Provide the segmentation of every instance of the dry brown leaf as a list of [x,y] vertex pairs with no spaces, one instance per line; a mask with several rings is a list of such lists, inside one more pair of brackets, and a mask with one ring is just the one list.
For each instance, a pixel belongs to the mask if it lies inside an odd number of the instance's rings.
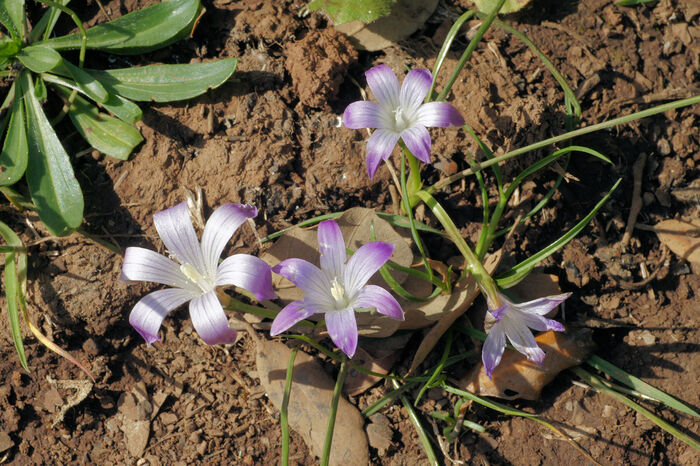
[[[288,407],[289,426],[301,435],[309,448],[318,456],[322,454],[330,408],[335,383],[324,371],[315,358],[299,350],[295,360],[293,378]],[[330,464],[339,465],[364,465],[369,463],[369,451],[366,435],[363,428],[364,422],[362,414],[341,396],[339,401],[330,457]],[[257,342],[256,363],[259,376],[268,397],[279,410],[283,401],[286,372],[291,350],[282,343],[262,339]]]
[[542,366],[527,360],[525,356],[514,350],[506,349],[500,363],[494,370],[491,379],[486,375],[482,362],[478,364],[470,373],[459,381],[457,386],[472,393],[482,396],[491,396],[510,400],[518,398],[530,400],[539,400],[541,390],[563,370],[582,363],[593,349],[590,329],[584,329],[573,333],[563,333],[551,331],[545,332],[536,337],[536,341],[546,354],[544,362]]
[[[412,335],[409,333],[403,333],[398,335],[394,335],[388,338],[384,338],[380,340],[367,340],[363,341],[359,344],[356,352],[352,359],[352,363],[370,371],[381,374],[387,374],[391,369],[399,354],[403,349]],[[355,396],[364,392],[382,379],[381,377],[370,375],[350,368],[344,383],[344,392],[350,396]]]
[[133,457],[140,458],[143,454],[148,443],[152,417],[153,407],[149,400],[145,384],[138,381],[130,392],[123,392],[118,401],[118,412],[117,416],[120,429],[124,432],[127,449]]
[[391,14],[381,17],[372,23],[366,24],[360,21],[354,21],[334,26],[337,30],[347,35],[351,43],[360,50],[377,51],[391,46],[415,32],[430,16],[435,10],[438,4],[438,0],[399,0],[392,7]]
[[691,219],[690,222],[670,219],[672,220],[665,220],[657,224],[654,229],[658,236],[660,241],[681,258],[688,261],[696,264],[700,264],[700,219]]
[[[417,367],[421,364],[450,326],[469,308],[480,291],[473,276],[469,275],[466,280],[466,284],[464,287],[466,297],[459,306],[442,315],[437,324],[433,326],[423,339],[414,356],[410,367],[407,373],[407,376],[413,373]],[[499,251],[487,257],[483,264],[487,270],[491,275],[498,266],[502,257],[502,250]]]

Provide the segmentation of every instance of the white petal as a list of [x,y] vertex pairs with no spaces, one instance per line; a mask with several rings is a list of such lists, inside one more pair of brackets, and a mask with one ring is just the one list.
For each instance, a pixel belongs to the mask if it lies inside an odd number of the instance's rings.
[[332,277],[338,277],[342,278],[346,260],[347,257],[345,243],[340,229],[334,220],[326,220],[319,223],[317,235],[320,252],[321,253],[320,260],[321,269],[327,273]]
[[366,79],[369,86],[377,100],[380,106],[390,111],[398,107],[399,101],[400,86],[397,78],[393,71],[387,65],[378,65],[365,72]]
[[410,112],[414,111],[422,104],[426,97],[432,83],[432,76],[429,70],[416,68],[411,70],[405,77],[400,90],[400,106]]
[[159,341],[158,332],[163,320],[168,313],[186,302],[196,297],[197,295],[187,290],[171,288],[153,292],[147,295],[136,304],[129,315],[129,322],[139,333],[146,341],[149,345],[155,341]]
[[206,274],[205,264],[199,242],[192,224],[186,202],[183,202],[173,207],[154,214],[154,223],[160,237],[168,250],[175,255],[178,260],[183,264],[191,264],[200,274]]
[[216,209],[209,218],[206,223],[202,238],[202,243],[201,248],[209,276],[213,277],[216,272],[221,254],[226,245],[236,231],[248,218],[254,218],[257,214],[257,210],[253,205],[232,204],[223,205]]
[[125,252],[121,276],[121,281],[143,281],[163,284],[178,288],[192,288],[191,284],[181,271],[179,265],[173,261],[153,251],[138,247],[128,247]]
[[510,310],[503,318],[500,323],[503,325],[503,329],[508,339],[515,349],[526,356],[530,360],[539,364],[544,360],[545,354],[543,350],[538,345],[532,333],[524,321],[516,312]]
[[190,303],[190,316],[194,327],[201,338],[209,345],[229,343],[235,342],[236,336],[236,331],[230,328],[227,317],[214,291],[209,292],[194,299]]

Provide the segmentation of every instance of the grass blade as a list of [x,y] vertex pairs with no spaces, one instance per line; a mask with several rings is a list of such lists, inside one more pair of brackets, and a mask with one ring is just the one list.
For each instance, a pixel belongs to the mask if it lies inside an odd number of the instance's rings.
[[697,439],[688,435],[666,421],[630,399],[606,386],[597,377],[590,373],[579,367],[569,368],[574,372],[582,379],[597,391],[604,393],[616,399],[635,411],[643,415],[655,424],[680,440],[686,443],[697,450],[700,450],[700,441]]
[[695,417],[700,417],[700,414],[675,398],[656,388],[650,385],[638,378],[626,372],[609,362],[593,354],[587,359],[586,363],[598,370],[607,374],[643,395],[666,405],[677,410]]

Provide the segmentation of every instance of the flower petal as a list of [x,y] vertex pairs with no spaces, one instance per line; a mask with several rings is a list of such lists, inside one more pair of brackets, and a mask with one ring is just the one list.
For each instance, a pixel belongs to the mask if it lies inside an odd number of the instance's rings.
[[375,308],[380,313],[388,316],[394,319],[404,321],[404,315],[401,307],[396,299],[386,290],[380,286],[372,285],[366,285],[360,292],[358,296],[352,303],[353,308]]
[[345,243],[340,229],[334,220],[327,220],[320,222],[318,229],[318,240],[319,248],[321,253],[320,260],[321,269],[335,277],[342,277],[347,257]]
[[392,254],[394,249],[394,245],[390,243],[377,241],[366,244],[359,248],[351,257],[348,262],[345,271],[344,282],[346,294],[351,297],[355,296],[373,275],[388,261]]
[[544,315],[548,313],[565,300],[570,297],[572,293],[564,293],[564,294],[549,296],[522,303],[514,304],[512,305],[521,312],[533,314]]
[[415,115],[415,123],[428,127],[438,127],[461,126],[466,123],[458,110],[448,103],[442,102],[430,102],[420,106]]
[[227,258],[218,266],[216,286],[231,285],[242,288],[252,293],[260,301],[275,299],[276,295],[272,287],[271,271],[269,266],[266,262],[259,258],[248,254],[237,254]]
[[358,333],[356,320],[353,309],[347,309],[339,311],[333,311],[325,313],[325,320],[327,329],[330,337],[334,344],[345,353],[348,357],[352,358],[356,351],[358,339]]
[[387,65],[378,65],[365,72],[367,82],[372,92],[378,101],[379,105],[385,109],[392,110],[396,108],[399,104],[400,85],[397,78],[393,71]]
[[273,321],[270,331],[270,336],[276,336],[290,328],[300,321],[305,319],[314,314],[312,310],[304,307],[304,303],[301,301],[293,301],[293,302],[284,307],[278,314]]
[[120,280],[125,281],[142,281],[158,283],[180,288],[191,289],[191,284],[180,270],[180,265],[162,255],[150,250],[138,247],[128,247],[125,252]]
[[370,180],[374,177],[380,161],[388,159],[397,143],[399,138],[399,134],[382,129],[377,129],[371,135],[367,144],[367,167]]
[[225,204],[216,209],[209,218],[206,223],[202,237],[201,248],[208,273],[213,276],[217,269],[219,259],[226,245],[236,231],[248,218],[254,218],[257,214],[257,209],[251,205],[233,204]]
[[424,126],[417,125],[409,128],[401,132],[401,137],[407,147],[416,158],[426,163],[430,163],[431,141],[430,136],[427,130]]
[[191,320],[195,329],[204,342],[209,345],[229,343],[235,342],[237,332],[229,327],[228,319],[214,291],[210,291],[192,300],[189,307]]
[[198,272],[202,273],[206,271],[204,260],[198,239],[191,221],[189,211],[185,201],[173,207],[154,214],[154,223],[160,237],[168,250],[175,255],[178,260],[183,264],[191,264]]
[[415,110],[422,104],[426,97],[432,83],[432,74],[426,69],[412,69],[406,76],[401,86],[399,101],[401,107],[410,112]]
[[163,320],[168,313],[186,302],[198,296],[190,291],[174,288],[170,288],[153,292],[147,295],[136,304],[129,315],[129,322],[146,341],[149,345],[156,341],[161,341],[158,336],[158,332]]
[[503,325],[503,329],[508,339],[518,352],[523,353],[529,360],[538,364],[542,363],[545,357],[545,353],[538,345],[533,335],[520,315],[513,315],[512,310],[499,322]]
[[526,325],[531,329],[538,331],[545,331],[549,330],[558,331],[564,331],[565,329],[563,324],[555,320],[549,319],[539,315],[535,314],[531,314],[523,313],[521,317]]
[[502,326],[499,322],[492,327],[487,336],[482,349],[482,360],[486,374],[490,379],[492,376],[493,370],[497,367],[501,360],[505,348],[506,340]]
[[342,120],[344,126],[351,129],[372,128],[378,128],[387,127],[389,123],[387,114],[380,106],[373,102],[365,101],[358,101],[350,104],[345,109]]
[[276,266],[272,268],[274,272],[286,278],[305,292],[314,296],[318,300],[325,302],[334,303],[335,301],[330,292],[331,286],[330,281],[327,275],[314,265],[303,259],[291,258],[283,261]]

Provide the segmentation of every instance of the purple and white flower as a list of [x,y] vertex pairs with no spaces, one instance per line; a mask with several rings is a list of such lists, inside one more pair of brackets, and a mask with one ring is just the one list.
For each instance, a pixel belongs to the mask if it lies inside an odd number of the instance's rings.
[[346,261],[346,248],[340,229],[335,221],[327,220],[320,223],[318,229],[318,240],[320,252],[320,268],[302,259],[293,258],[284,260],[271,270],[285,277],[306,293],[303,300],[290,303],[277,315],[272,324],[270,335],[277,335],[287,330],[298,322],[315,314],[325,313],[325,322],[330,338],[348,357],[352,357],[356,351],[358,334],[355,312],[374,308],[378,312],[398,320],[404,320],[403,311],[395,298],[384,288],[374,285],[367,285],[368,280],[390,259],[394,249],[394,244],[379,241],[366,244],[361,247]]
[[257,209],[252,205],[230,204],[223,205],[214,211],[205,226],[200,245],[185,201],[175,206],[154,214],[154,225],[167,249],[177,262],[150,250],[138,247],[130,247],[126,249],[121,277],[122,281],[146,281],[168,285],[173,287],[152,292],[140,300],[130,313],[129,322],[149,344],[159,340],[158,331],[165,316],[171,311],[189,301],[190,316],[194,327],[202,339],[209,345],[235,342],[236,331],[230,328],[227,317],[214,291],[217,286],[232,285],[248,290],[259,300],[272,299],[276,297],[272,288],[271,271],[268,265],[259,258],[245,254],[238,254],[228,257],[219,265],[219,259],[226,245],[234,233],[246,220],[257,215]]
[[544,316],[569,297],[571,293],[550,296],[523,303],[513,303],[499,292],[499,296],[502,305],[497,309],[488,311],[496,321],[490,330],[483,346],[482,359],[487,376],[491,377],[493,371],[500,362],[506,345],[506,337],[515,349],[526,356],[529,360],[541,365],[544,360],[546,354],[538,345],[530,329],[541,331],[551,330],[558,331],[564,331],[564,325]]
[[387,65],[378,65],[365,72],[368,85],[377,99],[377,103],[366,101],[352,102],[346,109],[343,116],[343,125],[350,129],[375,128],[367,144],[367,167],[369,175],[372,179],[381,160],[387,160],[400,138],[415,157],[426,163],[430,163],[431,139],[426,127],[464,126],[464,120],[458,111],[450,104],[443,102],[435,102],[423,103],[429,91],[433,79],[431,73],[425,69],[413,69],[406,76],[401,86],[392,70]]

